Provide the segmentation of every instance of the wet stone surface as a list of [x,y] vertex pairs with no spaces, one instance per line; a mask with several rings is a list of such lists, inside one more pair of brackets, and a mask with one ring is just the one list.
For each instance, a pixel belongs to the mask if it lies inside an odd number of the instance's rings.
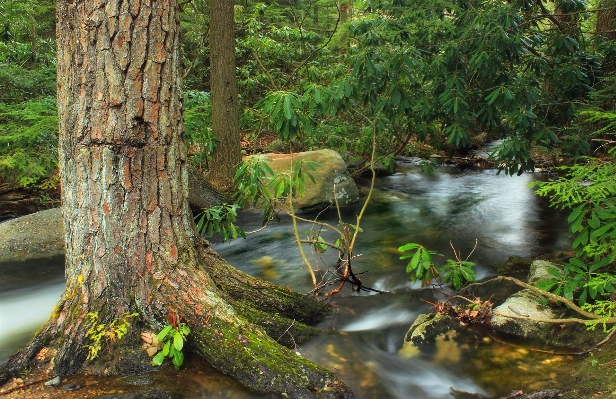
[[144,386],[149,385],[154,382],[153,378],[147,375],[143,374],[139,375],[135,375],[122,377],[122,381],[130,385],[139,386]]

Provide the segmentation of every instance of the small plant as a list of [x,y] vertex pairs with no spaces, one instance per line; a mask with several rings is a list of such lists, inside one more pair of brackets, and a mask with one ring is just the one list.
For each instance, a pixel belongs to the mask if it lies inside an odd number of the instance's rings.
[[236,222],[238,205],[232,204],[225,204],[215,206],[205,209],[195,217],[197,228],[200,234],[205,234],[212,238],[214,232],[222,234],[222,241],[225,242],[231,239],[235,239],[239,236],[246,238],[245,232],[238,226],[234,224]]
[[430,284],[433,278],[440,276],[440,275],[436,266],[432,260],[432,255],[443,256],[434,251],[429,250],[425,247],[417,243],[408,243],[398,248],[398,252],[404,252],[412,250],[416,250],[414,254],[405,254],[400,257],[401,260],[411,258],[406,267],[406,272],[410,274],[409,280],[412,282],[421,281],[422,285]]
[[416,250],[415,253],[405,254],[400,257],[401,260],[411,258],[406,267],[406,272],[410,274],[409,280],[412,282],[418,281],[422,281],[422,286],[430,284],[433,279],[441,278],[444,283],[451,282],[457,291],[464,283],[477,281],[473,270],[474,264],[468,260],[474,249],[465,260],[462,260],[459,254],[452,245],[456,259],[448,259],[445,265],[439,268],[432,260],[433,255],[443,256],[433,251],[429,250],[425,247],[416,243],[408,243],[398,248],[399,253],[414,250]]
[[92,345],[87,345],[88,349],[88,354],[87,359],[92,360],[96,358],[102,348],[103,341],[110,343],[112,343],[126,335],[130,326],[129,319],[139,316],[139,313],[123,313],[109,325],[98,323],[99,317],[98,313],[89,312],[86,316],[92,324],[86,333],[86,337],[92,341]]
[[170,324],[166,325],[157,335],[158,342],[162,345],[162,350],[154,356],[151,362],[152,366],[161,366],[166,356],[167,357],[171,358],[173,365],[178,371],[184,360],[184,355],[182,351],[185,339],[190,332],[189,327],[184,323],[180,323],[175,326]]

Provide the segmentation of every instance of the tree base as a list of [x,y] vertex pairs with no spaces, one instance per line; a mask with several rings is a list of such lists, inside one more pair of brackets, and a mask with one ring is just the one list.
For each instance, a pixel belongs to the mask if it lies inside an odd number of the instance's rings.
[[304,296],[247,275],[232,268],[203,242],[199,251],[201,267],[175,269],[164,275],[154,273],[146,278],[149,291],[138,293],[135,300],[140,306],[141,321],[133,323],[125,337],[107,348],[103,347],[100,357],[94,361],[86,361],[86,346],[91,343],[84,335],[90,326],[84,319],[86,312],[97,312],[100,320],[114,320],[118,318],[117,310],[107,306],[96,309],[94,300],[86,308],[81,298],[68,287],[52,316],[26,348],[12,357],[10,361],[0,367],[0,384],[35,366],[36,361],[53,363],[55,375],[71,375],[85,369],[91,372],[124,374],[132,368],[140,372],[144,362],[125,362],[136,357],[122,355],[140,346],[139,334],[142,329],[160,330],[171,313],[178,315],[191,329],[186,348],[201,356],[215,368],[233,377],[243,385],[260,392],[282,394],[295,398],[353,398],[352,391],[330,371],[282,346],[282,344],[292,347],[318,334],[318,330],[305,324],[319,322],[329,313],[329,307],[309,296]]

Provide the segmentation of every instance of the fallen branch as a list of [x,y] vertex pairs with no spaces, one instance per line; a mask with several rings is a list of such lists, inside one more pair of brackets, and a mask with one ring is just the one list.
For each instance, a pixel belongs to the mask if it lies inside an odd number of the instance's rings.
[[[471,284],[464,289],[467,289],[473,286],[480,286],[488,283],[500,281],[508,281],[527,289],[528,289],[538,294],[563,303],[577,313],[588,318],[588,320],[583,320],[583,323],[594,321],[599,321],[606,324],[616,324],[616,317],[609,317],[607,318],[584,310],[578,306],[572,301],[563,297],[540,289],[534,286],[512,277],[504,276],[499,276],[484,282]],[[504,315],[503,316],[515,318],[513,315]],[[521,316],[519,317],[529,319],[528,317]]]

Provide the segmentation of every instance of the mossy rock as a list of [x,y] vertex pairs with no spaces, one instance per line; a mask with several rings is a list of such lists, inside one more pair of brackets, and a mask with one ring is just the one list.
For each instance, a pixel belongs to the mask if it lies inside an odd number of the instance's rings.
[[466,328],[448,315],[437,314],[431,313],[433,314],[420,314],[416,319],[409,329],[404,340],[406,342],[411,342],[416,345],[434,342],[437,336],[451,331],[455,331]]
[[337,202],[340,207],[359,201],[359,193],[355,183],[347,171],[347,165],[339,154],[335,151],[327,150],[310,151],[291,154],[269,154],[261,155],[276,175],[291,170],[293,166],[302,161],[311,161],[322,165],[314,171],[308,170],[315,180],[314,184],[308,177],[304,188],[304,195],[293,199],[293,205],[295,210],[320,210]]

